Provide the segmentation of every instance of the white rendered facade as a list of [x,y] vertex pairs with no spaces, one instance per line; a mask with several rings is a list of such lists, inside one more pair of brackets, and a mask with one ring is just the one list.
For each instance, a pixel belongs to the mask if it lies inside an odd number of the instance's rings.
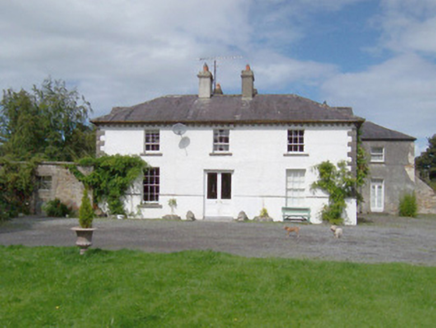
[[[322,208],[328,201],[328,196],[319,190],[313,191],[310,187],[317,178],[316,165],[328,160],[336,165],[339,161],[353,162],[351,155],[355,125],[350,123],[335,124],[310,123],[294,125],[264,124],[254,125],[186,125],[186,132],[182,135],[174,134],[171,125],[113,124],[99,126],[101,151],[107,154],[138,155],[152,167],[159,168],[159,198],[157,202],[144,202],[143,180],[139,179],[126,197],[125,206],[127,212],[142,218],[160,218],[167,214],[175,214],[185,218],[187,212],[192,211],[197,219],[203,219],[209,217],[237,217],[239,212],[244,211],[250,219],[258,216],[263,208],[267,210],[270,217],[277,221],[282,220],[282,207],[292,205],[297,197],[298,206],[311,208],[311,223],[321,223],[320,213]],[[288,130],[304,130],[304,150],[292,151],[288,152]],[[228,150],[214,151],[214,130],[228,131]],[[356,225],[356,201],[350,198],[344,218],[344,224]],[[145,151],[146,132],[149,136],[154,131],[158,132],[159,140],[159,150]],[[171,199],[176,199],[177,207],[171,208],[167,202]],[[291,178],[296,174],[298,178]]]

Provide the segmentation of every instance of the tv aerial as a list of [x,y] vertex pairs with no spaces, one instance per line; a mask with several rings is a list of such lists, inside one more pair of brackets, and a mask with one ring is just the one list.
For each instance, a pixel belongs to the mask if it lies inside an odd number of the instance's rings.
[[224,60],[241,59],[244,57],[240,56],[219,56],[217,57],[207,57],[199,58],[200,62],[201,61],[213,60],[214,68],[213,78],[213,82],[214,90],[216,89],[217,73],[217,60]]
[[186,133],[187,129],[186,125],[185,125],[181,123],[177,123],[172,126],[172,130],[174,134],[181,136],[185,133]]

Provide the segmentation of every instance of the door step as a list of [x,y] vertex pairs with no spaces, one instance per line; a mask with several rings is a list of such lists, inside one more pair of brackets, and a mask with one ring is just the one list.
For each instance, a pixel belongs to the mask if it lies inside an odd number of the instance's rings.
[[213,222],[231,222],[235,219],[233,217],[227,216],[209,216],[204,218],[204,221]]

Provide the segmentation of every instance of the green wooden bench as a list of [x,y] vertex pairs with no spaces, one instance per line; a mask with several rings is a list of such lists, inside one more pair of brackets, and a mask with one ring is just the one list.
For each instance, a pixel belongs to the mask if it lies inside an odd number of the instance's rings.
[[310,223],[310,212],[311,212],[310,208],[296,207],[282,207],[282,212],[283,220],[298,221],[309,221]]

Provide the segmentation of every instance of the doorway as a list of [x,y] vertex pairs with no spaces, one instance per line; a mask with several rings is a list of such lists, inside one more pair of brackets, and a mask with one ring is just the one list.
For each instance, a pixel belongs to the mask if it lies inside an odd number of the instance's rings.
[[209,171],[205,173],[205,217],[232,217],[232,172],[226,171]]
[[371,180],[371,187],[370,185],[371,191],[370,197],[371,211],[374,212],[383,212],[384,210],[384,183],[382,179],[375,179]]

